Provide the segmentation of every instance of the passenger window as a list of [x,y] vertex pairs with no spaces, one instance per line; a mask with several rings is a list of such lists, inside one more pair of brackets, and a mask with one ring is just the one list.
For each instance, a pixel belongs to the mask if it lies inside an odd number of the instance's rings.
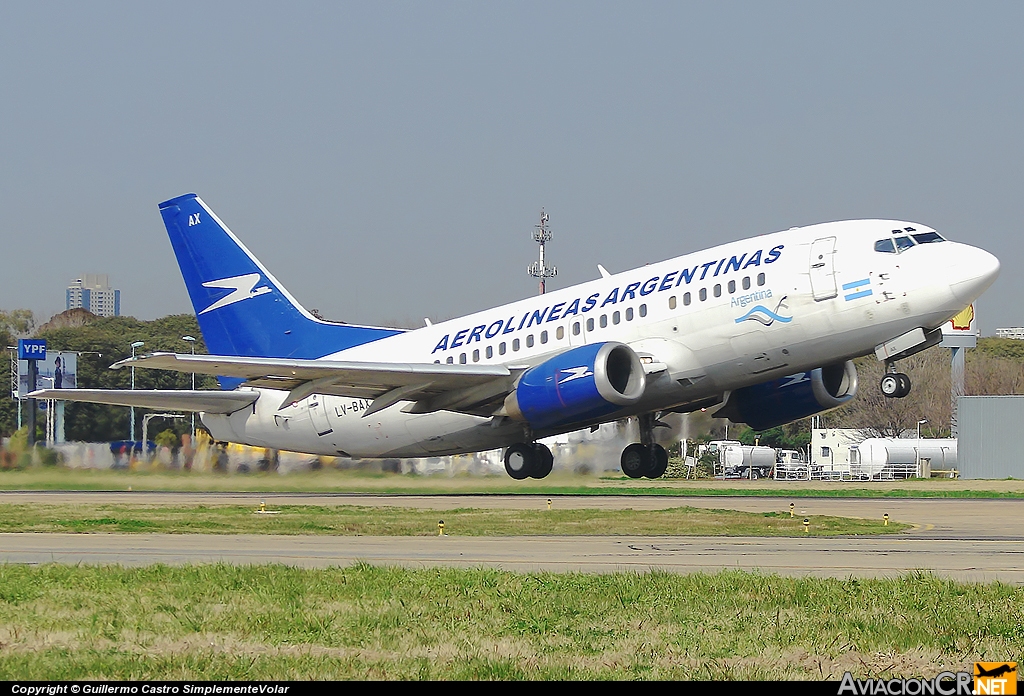
[[545,345],[548,341],[548,332],[545,330],[541,332],[540,337],[540,342]]
[[759,273],[757,277],[757,285],[762,287],[765,283],[765,274],[763,273]]
[[440,360],[435,360],[434,363],[436,364],[440,364]]
[[749,276],[747,276],[742,279],[742,287],[745,291],[749,289],[751,285],[751,281]]
[[619,311],[615,311],[612,316],[612,323],[616,325],[620,324],[621,316]]
[[699,298],[701,302],[706,301],[707,297],[707,289],[705,288],[701,288],[699,292]]
[[467,357],[465,353],[461,353],[459,359],[459,363],[462,364],[466,364],[467,360]]
[[506,343],[502,341],[499,345],[499,355],[505,355],[506,353]]
[[446,363],[449,364],[453,364],[454,361],[452,356],[448,356],[446,360]]
[[722,292],[722,288],[720,284],[715,284],[713,289],[714,295],[716,298],[721,296]]
[[561,341],[564,337],[565,332],[563,326],[562,328],[561,326],[557,328],[556,333],[556,339]]
[[889,253],[895,253],[896,251],[895,246],[891,238],[886,238],[875,242],[874,249],[876,252]]
[[639,313],[640,317],[646,317],[647,315],[647,308],[646,304],[641,304],[639,308]]
[[480,349],[474,349],[472,356],[473,360],[473,362],[479,362],[480,355],[479,350]]
[[683,297],[683,302],[685,306],[689,306],[691,303],[691,294],[688,292],[686,292]]
[[573,333],[574,337],[579,335],[581,330],[579,322],[574,322],[573,327]]
[[670,309],[675,309],[677,305],[676,297],[674,296],[670,296],[668,304]]
[[728,291],[730,294],[735,293],[736,289],[736,285],[735,280],[730,280],[728,283]]
[[490,360],[493,356],[493,346],[487,346],[486,351],[486,358]]
[[625,313],[625,317],[627,321],[632,321],[634,313],[633,308],[631,307],[627,309]]
[[527,347],[533,347],[534,345],[534,338],[533,334],[529,334],[526,339],[526,343]]
[[588,318],[587,321],[586,327],[587,331],[593,331],[594,329],[594,322],[593,318]]
[[600,324],[601,328],[606,328],[608,324],[608,320],[607,316],[608,315],[602,314],[600,318]]
[[520,340],[517,338],[512,341],[512,350],[517,352],[520,348]]

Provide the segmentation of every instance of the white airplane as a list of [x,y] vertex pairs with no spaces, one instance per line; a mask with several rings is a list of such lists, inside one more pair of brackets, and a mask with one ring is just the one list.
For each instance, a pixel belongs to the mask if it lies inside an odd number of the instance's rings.
[[984,250],[947,240],[923,224],[886,220],[841,221],[796,228],[719,246],[617,274],[603,274],[599,279],[415,330],[401,330],[326,322],[307,312],[194,193],[161,203],[160,209],[210,355],[154,353],[120,361],[111,368],[130,366],[217,375],[222,391],[40,390],[34,397],[198,412],[215,439],[277,449],[368,458],[443,455],[505,447],[505,469],[514,479],[542,478],[552,470],[552,454],[538,439],[633,416],[639,420],[640,440],[622,451],[621,468],[629,477],[662,476],[668,455],[652,436],[661,415],[721,405],[715,414],[761,430],[836,407],[855,397],[858,376],[851,359],[874,352],[888,367],[879,387],[887,397],[904,397],[910,390],[910,378],[896,371],[896,361],[938,343],[942,325],[981,295],[996,279],[1000,261]]

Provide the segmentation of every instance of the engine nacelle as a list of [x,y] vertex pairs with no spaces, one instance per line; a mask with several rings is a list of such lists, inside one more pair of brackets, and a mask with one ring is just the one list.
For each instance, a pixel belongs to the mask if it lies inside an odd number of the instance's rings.
[[515,389],[505,400],[506,412],[513,418],[527,422],[536,430],[574,422],[586,422],[639,402],[644,392],[647,380],[638,355],[624,343],[605,342],[577,347],[560,354],[526,371],[519,380]]
[[715,417],[726,417],[737,423],[744,422],[755,430],[761,431],[839,406],[853,398],[857,388],[857,374],[853,361],[846,361],[764,383],[741,388],[732,392],[725,406],[714,414]]

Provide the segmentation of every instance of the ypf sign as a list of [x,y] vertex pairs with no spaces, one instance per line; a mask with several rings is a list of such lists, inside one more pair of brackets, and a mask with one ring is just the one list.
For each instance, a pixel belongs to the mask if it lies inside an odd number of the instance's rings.
[[37,361],[46,359],[47,344],[45,339],[19,339],[18,344],[18,356],[19,360],[26,360]]

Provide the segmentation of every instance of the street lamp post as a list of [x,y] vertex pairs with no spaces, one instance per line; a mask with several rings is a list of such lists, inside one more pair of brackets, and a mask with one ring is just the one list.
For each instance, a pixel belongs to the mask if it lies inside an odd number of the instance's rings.
[[[181,336],[181,340],[188,342],[191,347],[191,354],[195,356],[195,346],[196,338],[190,335]],[[195,433],[195,413],[194,410],[191,414],[191,435],[190,433],[194,447]],[[192,390],[195,391],[195,374],[193,371],[192,376]]]
[[[132,447],[134,448],[135,436],[135,413],[134,406],[130,406],[130,439],[133,443]],[[130,345],[132,352],[132,357],[134,361],[136,349],[145,345],[143,341],[136,341]],[[135,368],[133,363],[131,370],[131,390],[135,390]]]
[[928,422],[928,419],[922,419],[917,422],[917,440],[915,450],[916,465],[918,469],[917,476],[922,476],[921,465],[922,460],[920,455],[921,441],[921,424]]

